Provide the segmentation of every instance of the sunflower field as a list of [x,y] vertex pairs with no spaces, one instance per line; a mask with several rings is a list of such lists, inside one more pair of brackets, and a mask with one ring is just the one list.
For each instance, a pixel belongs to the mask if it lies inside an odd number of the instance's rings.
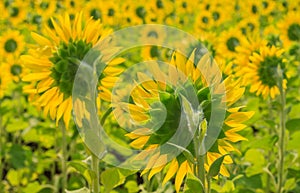
[[0,0],[0,193],[151,193],[300,193],[300,0],[226,0],[220,1],[200,0]]

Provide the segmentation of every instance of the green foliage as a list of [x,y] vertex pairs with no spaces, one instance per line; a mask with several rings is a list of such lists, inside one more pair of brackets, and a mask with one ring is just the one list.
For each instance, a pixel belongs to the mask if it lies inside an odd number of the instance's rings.
[[185,184],[185,187],[183,192],[186,193],[198,193],[204,191],[203,186],[200,180],[194,175],[190,173],[187,176]]

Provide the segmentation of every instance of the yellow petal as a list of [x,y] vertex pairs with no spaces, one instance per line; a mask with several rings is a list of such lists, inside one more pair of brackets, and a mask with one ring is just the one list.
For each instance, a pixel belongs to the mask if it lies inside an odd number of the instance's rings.
[[134,140],[134,141],[130,143],[130,147],[131,146],[137,149],[142,149],[148,141],[150,137],[151,136],[142,136],[138,138]]
[[126,61],[124,58],[118,57],[120,58],[116,58],[110,61],[108,65],[113,66],[118,65]]
[[188,171],[188,162],[187,160],[183,162],[180,166],[177,173],[175,180],[175,186],[176,192],[179,192],[180,188],[184,178]]
[[148,180],[150,180],[153,176],[154,175],[158,173],[164,168],[167,163],[167,155],[165,154],[163,155],[161,155],[156,161],[154,165],[153,165],[151,170],[148,176]]
[[65,124],[65,128],[67,129],[69,128],[69,124],[71,115],[72,107],[72,101],[70,96],[67,100],[68,101],[65,112],[64,111],[64,115],[63,119]]
[[51,41],[50,41],[46,38],[34,32],[31,32],[31,35],[32,37],[38,44],[43,45],[52,45]]
[[162,185],[165,185],[176,173],[178,169],[178,163],[176,159],[176,158],[171,161],[173,162],[171,162],[168,170],[165,177],[164,178],[163,183],[162,181]]
[[49,74],[50,76],[51,72],[41,72],[39,73],[32,73],[24,76],[22,80],[26,82],[35,81],[47,78],[49,78]]

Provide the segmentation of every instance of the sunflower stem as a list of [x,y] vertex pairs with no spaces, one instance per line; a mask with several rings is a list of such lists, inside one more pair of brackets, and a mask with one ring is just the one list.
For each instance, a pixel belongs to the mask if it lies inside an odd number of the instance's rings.
[[211,180],[207,175],[207,192],[205,193],[211,193]]
[[206,191],[205,176],[204,159],[205,156],[203,155],[198,155],[197,160],[197,176],[200,180],[203,185],[203,191],[206,192],[205,189]]
[[92,192],[95,193],[99,193],[99,188],[100,176],[99,165],[99,161],[98,157],[94,154],[92,154],[92,163],[91,168],[95,175],[92,181]]
[[[0,190],[1,190],[5,189],[1,186],[3,186],[2,179],[3,172],[2,168],[3,170],[2,166],[3,168],[2,157],[2,137],[3,133],[2,120],[2,116],[0,116]],[[1,98],[0,100],[0,111],[1,109]]]
[[282,71],[279,66],[278,69],[279,83],[278,83],[280,94],[280,105],[281,103],[280,112],[280,119],[279,138],[279,159],[278,172],[278,176],[277,193],[282,193],[283,189],[284,181],[284,171],[285,143],[285,132],[286,128],[285,127],[286,122],[285,105],[286,107],[285,91],[283,87],[283,76]]
[[62,120],[60,121],[59,122],[59,126],[61,130],[62,134],[62,156],[61,160],[62,168],[62,191],[64,192],[66,188],[67,182],[67,168],[66,164],[67,156],[67,152],[66,135],[66,129],[64,124]]
[[[266,190],[264,191],[269,192],[270,192],[271,182],[271,177],[267,172],[266,179]],[[274,120],[273,113],[272,114],[272,109],[271,100],[268,100],[268,104],[269,118],[270,120]],[[266,156],[267,163],[270,163],[271,162],[271,158],[272,152],[273,151],[269,150],[267,152],[267,158]],[[274,132],[271,126],[268,130],[268,134],[271,136],[272,136]]]
[[101,125],[105,125],[104,124],[107,118],[111,113],[113,110],[114,109],[110,107],[108,110],[107,108],[107,110],[103,115],[100,122]]
[[195,136],[193,140],[195,149],[196,158],[195,167],[196,176],[201,182],[203,186],[203,191],[204,193],[206,192],[205,175],[205,170],[204,166],[205,162],[205,154],[203,155],[200,154],[200,150],[204,137],[200,134],[204,132],[201,132],[201,131],[196,135]]

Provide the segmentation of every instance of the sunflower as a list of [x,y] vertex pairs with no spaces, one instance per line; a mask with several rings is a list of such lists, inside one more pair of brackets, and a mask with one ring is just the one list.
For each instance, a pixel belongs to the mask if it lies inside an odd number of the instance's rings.
[[0,64],[0,70],[1,68],[0,75],[0,99],[4,97],[3,96],[7,93],[7,90],[12,81],[12,77],[11,75],[9,66],[6,63],[2,62]]
[[[76,14],[74,20],[70,22],[70,15],[58,16],[57,20],[51,19],[54,29],[45,26],[46,35],[44,36],[32,32],[32,38],[39,44],[36,49],[29,49],[28,55],[24,55],[20,58],[23,60],[25,67],[29,68],[31,72],[23,77],[23,81],[32,83],[24,88],[24,92],[31,94],[36,94],[34,99],[36,105],[43,108],[45,116],[49,114],[52,119],[56,119],[56,125],[62,118],[67,129],[68,127],[71,115],[72,103],[72,92],[73,84],[76,72],[81,61],[91,48],[111,32],[107,30],[102,29],[102,25],[99,20],[96,21],[91,18],[87,21],[83,21],[83,13],[81,12]],[[124,61],[122,58],[116,58],[110,62],[103,72],[99,86],[99,97],[105,100],[110,100],[110,92],[107,87],[111,86],[115,80],[114,75],[122,72],[120,68],[115,66]]]
[[213,18],[211,12],[207,10],[204,10],[200,12],[199,13],[196,17],[195,24],[195,28],[197,29],[206,30],[210,29],[213,24]]
[[8,2],[6,6],[5,5],[4,17],[14,26],[16,26],[24,21],[26,18],[27,11],[26,11],[29,6],[30,8],[30,1],[16,0],[12,2],[8,1],[6,2]]
[[235,48],[238,54],[238,56],[234,61],[237,66],[236,65],[235,74],[236,76],[241,77],[241,79],[243,83],[243,85],[247,84],[247,78],[246,78],[242,75],[244,75],[243,69],[250,63],[250,59],[251,55],[255,52],[259,52],[259,49],[264,46],[267,46],[268,44],[269,43],[265,40],[257,36],[253,36],[248,38],[244,37],[241,40],[241,44]]
[[240,45],[243,37],[243,35],[241,31],[236,29],[237,28],[230,28],[229,30],[225,31],[222,32],[219,37],[219,42],[220,42],[217,49],[221,52],[222,52],[222,57],[230,59],[235,58],[237,53],[236,51],[236,47]]
[[146,15],[146,10],[143,5],[144,4],[131,0],[127,1],[122,3],[124,4],[121,5],[120,12],[124,13],[120,19],[122,27],[123,26],[130,26],[143,24],[143,21]]
[[150,11],[149,12],[146,18],[146,23],[154,23],[152,22],[159,23],[163,23],[163,20],[174,11],[174,2],[173,2],[169,0],[152,0],[150,1],[149,2],[149,8],[146,8]]
[[0,40],[0,46],[1,44],[0,52],[1,56],[8,57],[17,57],[24,51],[24,47],[25,43],[24,42],[24,38],[22,34],[20,34],[20,32],[16,30],[8,30],[1,35]]
[[24,69],[24,68],[21,61],[19,57],[16,58],[12,57],[8,57],[6,61],[6,62],[3,63],[9,70],[10,75],[12,80],[15,82],[20,82],[22,77],[27,73],[28,73],[28,69]]
[[244,18],[250,17],[259,19],[259,17],[260,13],[263,8],[261,1],[238,1],[238,7],[240,7],[239,12],[242,16]]
[[41,1],[35,1],[32,8],[31,15],[31,23],[36,25],[38,26],[42,24],[43,22],[47,22],[55,13],[57,10],[57,2],[55,1],[47,0],[43,0]]
[[102,4],[101,5],[103,8],[103,16],[102,14],[103,19],[103,23],[110,26],[115,27],[120,25],[119,19],[120,17],[119,4],[113,1],[109,1]]
[[300,14],[299,12],[291,11],[282,19],[282,21],[278,23],[278,27],[281,32],[280,34],[281,34],[280,38],[282,41],[285,48],[289,48],[292,44],[293,43],[300,42]]
[[287,80],[286,79],[287,77],[285,65],[285,61],[282,55],[285,50],[277,48],[274,46],[262,46],[258,52],[253,52],[249,59],[250,62],[243,68],[241,70],[247,84],[250,85],[250,92],[256,92],[256,95],[262,95],[264,99],[270,96],[273,100],[279,92],[277,77],[276,78],[278,65],[283,70],[284,74],[284,79],[282,83],[284,89],[286,89]]
[[256,18],[252,18],[251,17],[247,18],[243,18],[238,24],[238,25],[240,29],[244,35],[251,36],[253,34],[259,34],[259,22]]
[[196,1],[180,0],[176,1],[175,2],[175,7],[176,13],[182,14],[193,13],[195,9],[198,5],[198,2]]
[[[199,103],[210,100],[210,96],[211,92],[222,93],[221,85],[225,85],[226,95],[222,100],[228,107],[223,128],[220,135],[215,143],[206,154],[205,168],[208,170],[212,163],[221,156],[238,150],[231,144],[246,139],[237,133],[247,127],[243,123],[253,116],[253,112],[241,112],[242,107],[230,107],[244,94],[244,88],[239,87],[241,86],[240,81],[233,81],[230,76],[222,82],[219,74],[214,77],[215,85],[215,90],[211,91],[208,86],[207,80],[202,75],[214,76],[211,72],[216,70],[205,68],[204,72],[199,72],[200,66],[210,66],[207,61],[211,61],[207,54],[203,58],[196,60],[196,55],[194,50],[188,59],[176,51],[172,56],[168,73],[165,75],[159,68],[158,64],[152,63],[151,65],[153,77],[147,75],[142,73],[138,74],[138,82],[143,82],[140,84],[135,84],[130,93],[132,102],[127,104],[127,116],[129,113],[131,122],[137,125],[134,130],[126,135],[132,140],[130,145],[134,148],[148,150],[137,155],[136,160],[147,160],[147,165],[141,175],[148,174],[148,179],[165,169],[166,173],[163,180],[163,184],[166,184],[169,180],[175,176],[175,188],[178,193],[182,183],[187,173],[195,173],[193,165],[185,155],[181,153],[175,157],[171,155],[172,153],[160,149],[161,145],[167,142],[175,133],[179,125],[179,119],[181,110],[179,97],[178,94],[180,89],[171,86],[178,84],[193,88],[197,93]],[[158,128],[147,128],[147,123],[160,121],[152,120],[151,113],[156,111],[155,107],[157,100],[163,103],[167,112],[164,123]],[[203,114],[205,120],[209,121],[210,117],[210,112],[209,107],[204,107]],[[222,164],[220,174],[226,176],[230,176],[224,164]],[[232,159],[228,155],[222,163],[227,164],[232,163]],[[192,141],[186,148],[191,152],[195,152]],[[124,101],[119,104],[115,104],[116,110],[119,105],[124,107]],[[198,61],[195,67],[192,61]],[[164,119],[160,115],[157,119]],[[162,82],[163,78],[167,81]]]
[[101,19],[99,20],[103,21],[103,7],[101,6],[102,5],[93,1],[88,1],[90,2],[87,2],[84,8],[84,12],[85,12],[87,18],[91,17],[95,20]]

